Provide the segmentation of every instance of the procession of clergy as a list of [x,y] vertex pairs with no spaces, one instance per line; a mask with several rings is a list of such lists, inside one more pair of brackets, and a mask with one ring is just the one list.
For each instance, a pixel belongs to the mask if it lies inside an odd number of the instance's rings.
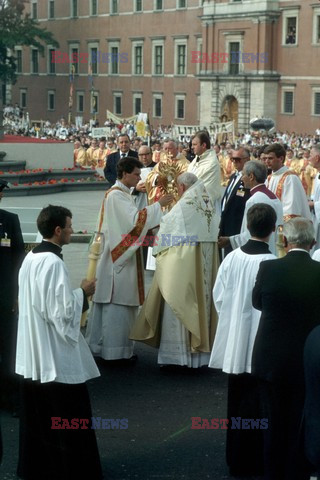
[[[78,347],[86,354],[75,376],[72,363],[62,354],[61,366],[65,361],[69,375],[55,378],[53,364],[41,373],[41,382],[77,384],[99,375],[87,345],[95,356],[109,362],[133,363],[137,358],[134,352],[134,341],[142,341],[158,349],[158,363],[163,368],[198,368],[204,366],[221,369],[228,374],[228,418],[259,419],[261,428],[227,430],[227,460],[231,475],[264,475],[265,480],[308,480],[311,471],[300,446],[300,430],[304,400],[303,348],[308,335],[319,324],[317,287],[320,283],[320,262],[312,260],[308,252],[320,246],[318,235],[320,219],[320,179],[314,174],[314,199],[309,204],[304,186],[298,174],[285,165],[286,152],[282,144],[274,143],[261,149],[259,160],[251,160],[249,149],[245,145],[229,151],[228,164],[219,161],[206,131],[199,131],[192,138],[193,160],[189,160],[180,152],[173,140],[165,141],[163,150],[154,157],[148,145],[141,145],[137,153],[131,149],[128,134],[121,134],[118,139],[118,150],[107,156],[103,174],[112,186],[106,192],[98,215],[97,230],[104,238],[103,249],[97,265],[95,286],[85,283],[78,291],[77,312],[67,312],[66,322],[55,302],[64,288],[72,298],[68,280],[49,286],[52,303],[50,326],[40,323],[42,328],[48,328],[56,322],[59,328],[53,338],[61,351],[77,342],[83,298],[95,289],[85,335],[87,343]],[[16,373],[38,381],[32,361],[37,338],[24,334],[33,320],[31,296],[33,289],[32,280],[21,292]],[[307,432],[314,468],[320,469],[319,431]],[[23,404],[34,411],[31,395],[38,395],[41,402],[50,397],[47,392],[31,381]],[[72,212],[65,210],[68,226],[56,228],[60,247],[70,241]],[[29,276],[29,262],[40,262],[49,255],[40,249],[37,255],[28,255],[19,277]],[[67,277],[60,250],[49,257],[63,278]],[[314,145],[309,161],[312,168],[320,172],[320,145]],[[154,270],[153,280],[146,299],[144,292],[144,265]],[[55,389],[55,402],[67,402],[66,390]],[[305,414],[312,428],[317,414],[316,407]],[[24,454],[25,467],[32,468],[29,454]],[[223,191],[221,171],[229,177]],[[57,237],[44,235],[54,247]],[[27,434],[32,434],[32,420],[26,415],[29,425]],[[87,410],[81,418],[91,417],[88,401]],[[102,478],[98,460],[97,475],[90,478]],[[79,396],[74,388],[72,402]],[[319,249],[313,257],[320,261]],[[91,438],[94,453],[97,446]],[[37,315],[46,310],[39,307]],[[24,451],[29,452],[25,441]]]
[[[196,367],[207,366],[220,369],[229,374],[228,401],[228,418],[261,418],[262,410],[269,421],[269,429],[263,441],[261,431],[227,431],[227,461],[232,475],[264,475],[265,479],[307,479],[309,471],[296,445],[303,408],[304,394],[291,406],[295,413],[289,409],[290,399],[297,397],[297,391],[304,392],[303,375],[303,346],[308,334],[320,321],[312,314],[306,319],[303,334],[299,326],[299,339],[287,353],[288,363],[293,362],[296,375],[293,387],[284,374],[281,381],[285,391],[277,389],[264,393],[261,409],[261,381],[268,383],[273,374],[271,366],[265,373],[262,365],[270,354],[263,343],[256,346],[257,366],[252,360],[255,342],[259,335],[260,310],[264,313],[264,300],[252,306],[252,293],[261,262],[277,259],[294,250],[308,252],[315,247],[313,222],[317,233],[320,216],[320,181],[315,174],[314,200],[309,204],[304,186],[298,174],[285,165],[286,151],[280,143],[264,146],[259,160],[250,160],[250,150],[243,145],[228,153],[232,166],[223,196],[221,188],[223,165],[212,148],[207,132],[197,132],[192,139],[193,161],[189,161],[178,151],[176,142],[170,140],[164,143],[159,162],[153,162],[150,147],[141,145],[138,153],[139,159],[131,158],[126,135],[120,136],[120,156],[116,165],[117,179],[105,196],[99,216],[99,225],[105,236],[105,246],[97,268],[97,285],[86,333],[86,339],[93,354],[107,361],[135,362],[134,341],[141,341],[158,349],[158,362],[161,368]],[[151,287],[145,299],[144,295],[142,250],[148,250],[147,268],[155,269]],[[320,171],[320,148],[316,144],[311,151],[310,167]],[[274,398],[287,398],[289,420]],[[279,336],[285,344],[293,333],[294,324]],[[310,259],[316,271],[315,278],[320,278],[320,263]],[[305,274],[299,265],[296,275],[306,284]],[[110,180],[112,172],[107,157],[106,176]],[[283,349],[275,364],[282,363]],[[278,305],[284,319],[289,309],[283,311]],[[268,349],[274,349],[268,337]],[[259,356],[262,350],[264,359],[260,363]],[[281,294],[274,303],[281,302]],[[320,259],[317,251],[314,258]]]

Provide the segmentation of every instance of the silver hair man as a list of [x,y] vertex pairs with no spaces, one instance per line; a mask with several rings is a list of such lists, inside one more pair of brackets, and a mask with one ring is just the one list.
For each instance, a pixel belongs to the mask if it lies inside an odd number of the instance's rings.
[[312,223],[309,219],[302,217],[296,217],[286,222],[283,226],[283,234],[286,240],[288,245],[292,248],[301,248],[305,249],[309,251],[312,247],[314,243],[315,233],[314,228]]
[[243,173],[248,176],[252,173],[259,184],[264,183],[267,177],[267,169],[265,165],[261,162],[256,160],[254,160],[246,162],[243,168]]
[[177,179],[177,183],[180,185],[184,185],[188,188],[189,188],[198,181],[198,177],[194,174],[190,172],[185,172],[180,175],[179,175]]

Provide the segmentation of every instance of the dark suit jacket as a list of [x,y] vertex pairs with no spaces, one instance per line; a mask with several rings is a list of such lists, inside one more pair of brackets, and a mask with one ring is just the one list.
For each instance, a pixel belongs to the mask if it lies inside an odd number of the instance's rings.
[[265,380],[295,387],[296,386],[303,388],[304,383],[303,366],[303,351],[305,340],[312,329],[320,323],[319,306],[320,263],[312,260],[308,253],[303,251],[291,251],[284,257],[280,259],[261,262],[253,292],[253,306],[257,309],[262,311],[260,322],[253,350],[252,365],[252,373]]
[[11,240],[10,247],[0,246],[0,310],[3,308],[7,308],[12,309],[14,302],[17,298],[18,272],[25,254],[24,248],[24,244],[19,221],[18,215],[0,209],[0,240],[6,237]]
[[[117,178],[117,173],[116,168],[117,164],[120,159],[120,152],[119,150],[116,152],[110,154],[107,157],[105,170],[104,168],[104,174],[107,181],[113,186]],[[128,155],[129,156],[138,159],[138,154],[137,152],[133,150],[129,150]]]
[[305,436],[305,449],[307,458],[317,470],[319,476],[320,472],[320,326],[318,326],[310,333],[305,344],[304,355],[305,380],[306,388],[306,393],[304,414]]
[[[250,191],[245,189],[244,188],[243,183],[241,177],[240,177],[236,185],[235,185],[222,213],[221,214],[220,229],[219,236],[232,236],[240,233],[244,211],[246,202],[250,196]],[[233,174],[230,178],[228,185],[224,193],[222,200],[222,205],[227,194],[227,190],[235,175]],[[238,190],[244,191],[244,196],[237,195]]]

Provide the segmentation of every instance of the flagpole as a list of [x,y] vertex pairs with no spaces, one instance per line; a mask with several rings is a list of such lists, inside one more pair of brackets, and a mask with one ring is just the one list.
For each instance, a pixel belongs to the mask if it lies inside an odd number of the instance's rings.
[[71,125],[72,115],[73,97],[74,82],[75,66],[72,64],[71,66],[69,79],[70,79],[69,101],[68,121],[68,125]]

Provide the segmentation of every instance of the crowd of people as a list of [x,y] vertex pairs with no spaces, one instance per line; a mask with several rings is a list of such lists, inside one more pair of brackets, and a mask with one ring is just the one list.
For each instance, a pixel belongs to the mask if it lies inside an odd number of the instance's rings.
[[[163,369],[211,367],[228,373],[228,422],[226,452],[230,474],[234,476],[262,475],[265,480],[307,480],[314,471],[320,472],[320,449],[312,420],[320,421],[320,398],[314,398],[320,387],[316,342],[320,323],[317,301],[317,285],[320,280],[319,234],[320,214],[320,147],[317,136],[300,139],[294,135],[257,137],[247,134],[239,137],[236,144],[226,141],[213,146],[207,131],[198,131],[186,143],[167,138],[149,143],[123,132],[116,138],[91,139],[86,149],[82,137],[74,137],[75,165],[100,167],[109,185],[97,219],[98,229],[104,236],[103,250],[98,262],[95,281],[84,280],[79,289],[72,290],[60,249],[69,242],[72,231],[72,213],[64,207],[50,206],[40,212],[37,226],[44,239],[23,261],[19,276],[19,317],[17,338],[16,373],[22,377],[19,475],[23,478],[40,479],[45,464],[48,479],[66,479],[77,478],[91,456],[89,478],[103,478],[94,433],[78,431],[73,443],[69,431],[52,432],[49,420],[54,409],[61,418],[91,418],[91,406],[84,382],[99,375],[92,356],[126,365],[135,363],[134,340],[158,347],[158,363]],[[94,294],[84,340],[80,330],[81,313],[88,308],[87,297]],[[144,267],[155,270],[151,287],[146,298],[144,292]],[[15,244],[4,229],[1,236],[1,251],[11,252]],[[253,421],[255,426],[232,429],[232,422],[237,418]],[[42,462],[33,462],[40,444]],[[16,285],[18,268],[22,259],[20,255],[14,271]],[[86,401],[79,405],[80,394]]]

